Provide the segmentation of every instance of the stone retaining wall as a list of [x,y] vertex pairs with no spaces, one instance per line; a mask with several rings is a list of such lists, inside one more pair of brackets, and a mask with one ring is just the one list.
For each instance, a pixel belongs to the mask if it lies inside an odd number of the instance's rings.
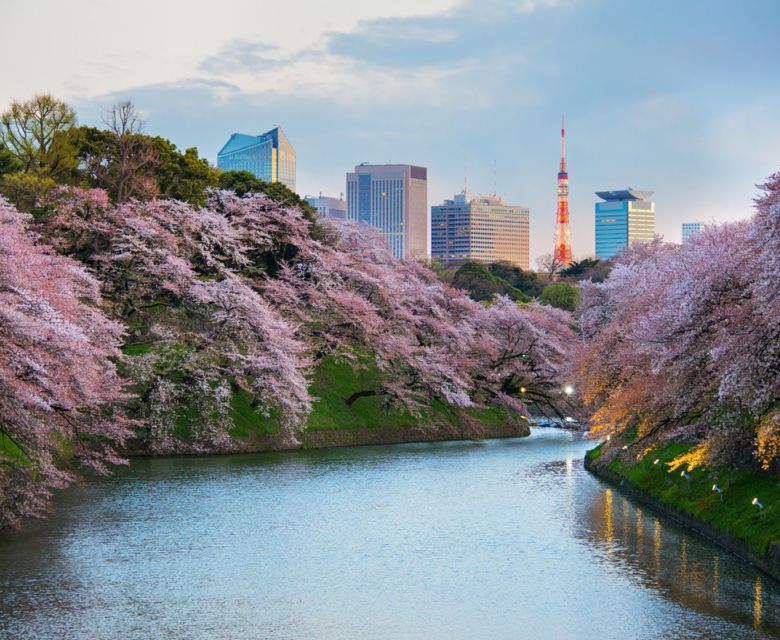
[[605,465],[600,465],[586,457],[585,462],[585,468],[594,475],[612,485],[622,493],[677,523],[685,528],[698,534],[744,560],[776,580],[780,582],[780,544],[772,543],[766,556],[759,555],[742,542],[706,523],[663,502],[659,499],[640,488],[633,485],[625,478],[607,469]]

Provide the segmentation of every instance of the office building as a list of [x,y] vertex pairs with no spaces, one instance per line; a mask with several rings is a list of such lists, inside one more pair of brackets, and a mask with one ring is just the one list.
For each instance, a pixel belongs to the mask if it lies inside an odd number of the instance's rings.
[[693,222],[691,223],[682,223],[681,227],[682,231],[682,242],[684,243],[688,241],[690,237],[704,229],[706,223],[698,222]]
[[345,221],[347,212],[346,203],[342,194],[340,198],[324,196],[321,194],[318,196],[306,196],[305,200],[317,210],[319,216],[325,218],[333,218]]
[[431,258],[445,263],[460,262],[473,260],[488,264],[499,261],[509,262],[525,270],[529,270],[529,209],[508,204],[499,197],[477,195],[469,196],[464,192],[431,208]]
[[374,165],[363,163],[346,175],[347,191],[347,219],[369,224],[379,229],[387,240],[394,257],[424,259],[430,256],[430,225],[427,201],[427,169],[419,166],[396,164]]
[[217,167],[225,171],[236,171],[245,170],[250,172],[258,178],[267,182],[280,182],[295,192],[296,186],[296,153],[280,126],[260,135],[233,134],[217,155]]
[[608,260],[635,241],[646,242],[652,241],[655,235],[655,203],[649,200],[654,192],[637,190],[630,187],[624,190],[596,192],[596,195],[604,201],[595,203],[595,243],[596,255],[599,259]]

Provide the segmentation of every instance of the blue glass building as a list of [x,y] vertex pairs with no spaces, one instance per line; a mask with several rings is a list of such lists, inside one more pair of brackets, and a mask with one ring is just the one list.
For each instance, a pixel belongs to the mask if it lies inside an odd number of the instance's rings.
[[296,186],[296,153],[280,126],[258,136],[234,133],[217,155],[217,167],[225,171],[236,171],[245,170],[250,172],[258,178],[267,182],[281,182],[295,192]]
[[372,225],[382,232],[394,256],[408,258],[427,258],[430,254],[430,228],[427,204],[427,168],[418,166],[394,164],[374,165],[365,163],[355,167],[354,172],[347,173],[347,219]]
[[654,192],[637,190],[630,188],[623,190],[597,192],[596,195],[605,201],[595,203],[595,241],[596,257],[603,260],[608,260],[635,241],[644,242],[651,242],[655,235],[655,204],[648,200]]
[[705,225],[703,222],[692,222],[690,223],[682,223],[681,228],[681,235],[683,243],[687,242],[691,237],[699,232],[704,229]]

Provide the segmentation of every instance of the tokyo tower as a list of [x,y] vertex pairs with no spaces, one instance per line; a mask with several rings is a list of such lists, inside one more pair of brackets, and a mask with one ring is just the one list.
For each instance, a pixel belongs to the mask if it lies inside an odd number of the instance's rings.
[[567,166],[565,156],[565,131],[564,120],[562,116],[561,139],[561,156],[558,177],[558,186],[557,190],[558,198],[556,220],[555,243],[553,254],[554,263],[560,264],[562,268],[568,267],[572,261],[572,254],[570,240],[568,195],[569,191]]

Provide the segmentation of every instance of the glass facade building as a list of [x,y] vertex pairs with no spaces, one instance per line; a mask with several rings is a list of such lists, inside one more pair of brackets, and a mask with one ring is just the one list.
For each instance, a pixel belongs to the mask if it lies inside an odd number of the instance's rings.
[[383,165],[372,165],[365,163],[355,167],[355,171],[346,174],[347,202],[347,219],[368,224],[379,229],[387,241],[394,257],[425,259],[430,256],[430,227],[427,203],[427,169],[420,166],[387,164]]
[[681,234],[683,243],[687,242],[690,238],[692,236],[704,229],[706,223],[698,222],[693,222],[691,223],[682,223],[681,228]]
[[296,186],[296,153],[280,126],[258,136],[234,133],[217,155],[217,167],[225,171],[247,170],[258,178],[267,182],[280,182],[295,192]]
[[604,201],[595,203],[595,241],[596,257],[603,260],[610,259],[633,242],[651,242],[655,235],[655,203],[649,200],[653,193],[629,188],[624,190],[596,192],[596,195]]
[[498,261],[506,261],[526,270],[530,269],[529,260],[529,209],[507,204],[497,196],[471,196],[461,193],[439,205],[431,207],[431,258],[444,263],[461,262],[473,260],[489,264]]
[[318,196],[306,196],[305,200],[310,204],[317,209],[319,217],[333,218],[342,220],[346,220],[347,213],[346,202],[342,196],[338,198],[323,196],[321,194]]

